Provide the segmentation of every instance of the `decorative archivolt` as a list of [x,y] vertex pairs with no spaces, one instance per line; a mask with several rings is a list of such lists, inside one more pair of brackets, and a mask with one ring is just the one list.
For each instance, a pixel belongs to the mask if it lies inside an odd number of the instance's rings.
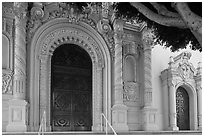
[[42,43],[42,46],[40,51],[40,55],[41,57],[43,56],[52,55],[55,49],[59,46],[65,43],[72,43],[78,45],[87,51],[91,58],[93,63],[95,63],[97,62],[99,67],[103,67],[104,65],[104,58],[102,54],[102,52],[98,44],[94,39],[84,32],[80,30],[72,28],[65,28],[67,29],[62,29],[54,31],[47,35],[47,36]]

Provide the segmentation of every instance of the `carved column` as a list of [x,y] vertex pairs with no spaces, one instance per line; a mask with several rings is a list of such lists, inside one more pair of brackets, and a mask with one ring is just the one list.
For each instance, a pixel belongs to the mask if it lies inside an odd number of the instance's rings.
[[147,107],[152,105],[152,80],[151,59],[151,48],[153,44],[153,40],[152,39],[149,35],[149,31],[146,30],[143,32],[142,41],[144,49],[144,107]]
[[115,52],[114,75],[115,88],[114,91],[115,91],[114,96],[114,100],[115,102],[113,107],[112,108],[112,120],[114,129],[119,132],[122,131],[128,131],[127,120],[127,111],[128,107],[123,104],[123,86],[122,73],[123,75],[122,68],[122,44],[123,26],[123,22],[118,20],[115,20],[114,23],[114,29],[115,33],[114,37],[115,45]]
[[144,88],[143,96],[144,94],[143,109],[142,108],[143,115],[143,130],[147,131],[151,130],[155,130],[157,129],[156,124],[156,109],[153,109],[152,106],[152,78],[151,61],[151,50],[153,43],[153,42],[150,31],[146,28],[145,27],[142,33],[142,38],[141,38],[143,46],[143,65],[144,63],[143,69],[144,67],[143,75],[144,81],[144,85],[143,90]]
[[177,118],[176,107],[176,91],[174,83],[172,83],[171,79],[169,82],[168,80],[169,95],[169,115],[170,121],[169,130],[179,130],[177,126],[177,121],[176,116]]
[[[16,132],[23,132],[27,131],[27,108],[28,104],[25,99],[26,95],[26,24],[27,20],[26,17],[27,3],[23,2],[16,2],[14,3],[15,21],[15,43],[14,56],[15,54],[14,61],[14,84],[13,95],[13,99],[9,101],[9,122],[7,127],[7,131]],[[17,124],[18,126],[15,125]]]
[[202,78],[201,80],[202,76],[202,67],[201,62],[199,62],[197,70],[197,74],[195,78],[196,82],[197,96],[197,102],[198,100],[197,104],[198,104],[197,108],[198,114],[197,112],[198,116],[197,115],[198,123],[198,128],[201,132],[202,130]]

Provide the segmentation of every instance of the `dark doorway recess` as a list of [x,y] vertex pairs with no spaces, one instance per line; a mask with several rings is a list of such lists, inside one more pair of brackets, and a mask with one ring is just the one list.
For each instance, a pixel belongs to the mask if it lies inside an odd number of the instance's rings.
[[179,130],[190,130],[189,112],[189,96],[187,92],[183,87],[179,87],[176,92],[176,104],[177,120],[177,125],[179,128]]
[[52,131],[91,131],[92,123],[92,62],[90,57],[86,51],[80,47],[76,45],[72,44],[65,44],[60,46],[54,51],[51,62],[51,93],[52,91],[51,98],[51,109]]

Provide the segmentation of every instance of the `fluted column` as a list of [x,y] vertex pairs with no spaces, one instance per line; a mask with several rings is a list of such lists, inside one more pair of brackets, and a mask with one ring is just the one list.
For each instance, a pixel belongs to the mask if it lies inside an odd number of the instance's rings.
[[[15,39],[14,46],[15,44],[14,53],[14,82],[13,95],[13,99],[9,101],[9,123],[7,127],[7,131],[17,131],[22,132],[27,130],[27,103],[25,99],[26,97],[26,28],[27,16],[26,18],[27,3],[23,2],[16,2],[14,3],[15,23]],[[14,125],[18,122],[18,126]]]
[[127,120],[127,111],[128,107],[123,104],[123,81],[122,77],[123,71],[122,73],[123,68],[122,55],[122,45],[123,27],[123,22],[119,20],[115,20],[114,23],[114,33],[115,31],[114,37],[115,47],[115,51],[114,74],[114,92],[115,90],[114,97],[114,104],[112,108],[113,126],[115,130],[119,132],[128,131]]
[[170,81],[168,82],[169,94],[169,116],[170,120],[169,125],[170,123],[169,128],[169,130],[178,130],[177,123],[177,118],[176,120],[177,115],[176,110],[176,92],[175,85]]

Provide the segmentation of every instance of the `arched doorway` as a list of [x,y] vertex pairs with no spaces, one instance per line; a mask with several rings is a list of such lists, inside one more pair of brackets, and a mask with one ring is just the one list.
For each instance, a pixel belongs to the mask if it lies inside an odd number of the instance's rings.
[[190,130],[190,121],[189,117],[190,119],[189,114],[189,96],[187,92],[183,87],[179,87],[176,92],[176,105],[177,121],[177,125],[179,128],[179,130]]
[[92,62],[90,57],[88,53],[83,49],[81,47],[74,44],[64,44],[55,49],[51,61],[51,114],[51,121],[52,131],[90,131],[92,126]]

